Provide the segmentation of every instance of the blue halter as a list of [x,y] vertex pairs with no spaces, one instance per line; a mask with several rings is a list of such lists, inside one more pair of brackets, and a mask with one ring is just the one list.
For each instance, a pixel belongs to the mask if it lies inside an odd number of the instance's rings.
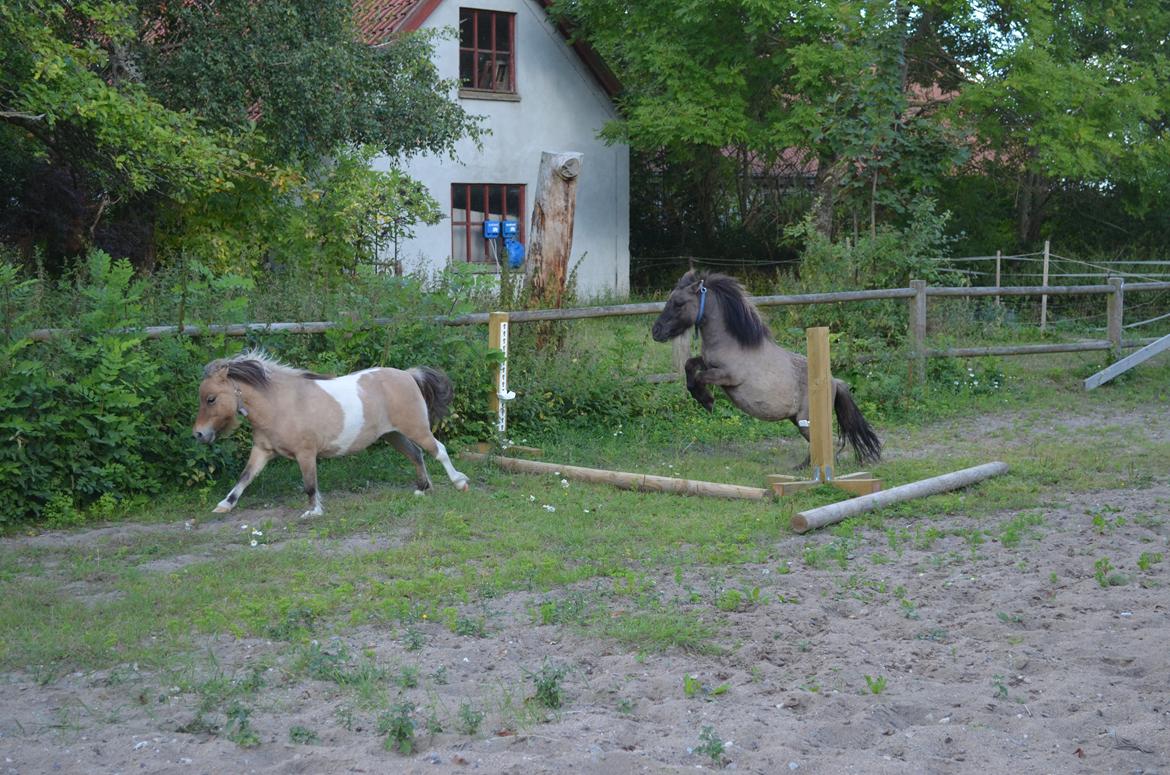
[[699,290],[699,310],[694,323],[695,332],[695,336],[698,337],[700,332],[700,325],[702,321],[705,309],[705,303],[708,290],[705,285],[704,281],[700,281]]

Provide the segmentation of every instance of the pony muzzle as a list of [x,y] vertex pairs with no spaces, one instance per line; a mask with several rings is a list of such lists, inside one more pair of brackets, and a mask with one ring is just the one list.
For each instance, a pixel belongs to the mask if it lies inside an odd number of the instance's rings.
[[216,436],[216,433],[214,429],[201,429],[197,427],[193,429],[193,436],[196,441],[209,444],[213,442]]

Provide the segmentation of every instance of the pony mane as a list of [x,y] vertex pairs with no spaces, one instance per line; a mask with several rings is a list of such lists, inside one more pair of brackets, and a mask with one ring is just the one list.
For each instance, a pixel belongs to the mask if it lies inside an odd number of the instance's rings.
[[282,376],[312,379],[332,379],[331,376],[318,374],[284,364],[261,348],[253,348],[226,359],[219,359],[207,364],[204,370],[205,378],[221,368],[226,368],[228,378],[258,389],[267,389],[273,378]]
[[725,324],[729,331],[739,344],[745,347],[754,347],[771,338],[770,329],[761,317],[756,307],[749,301],[746,293],[739,281],[729,275],[705,271],[695,274],[691,281],[699,280],[704,283],[709,293],[713,293],[718,298]]

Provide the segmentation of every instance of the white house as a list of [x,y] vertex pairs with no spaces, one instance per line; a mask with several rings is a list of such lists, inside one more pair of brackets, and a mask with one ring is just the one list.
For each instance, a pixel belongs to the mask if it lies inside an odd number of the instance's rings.
[[494,273],[502,242],[490,244],[483,239],[483,220],[518,220],[519,241],[526,246],[542,151],[582,153],[570,267],[576,267],[578,294],[585,298],[608,294],[625,295],[629,288],[629,153],[625,145],[607,145],[597,137],[604,124],[618,116],[611,98],[618,86],[615,78],[588,46],[571,44],[546,12],[547,0],[358,0],[355,4],[358,27],[368,42],[382,41],[397,32],[429,28],[458,29],[458,39],[441,38],[435,54],[440,76],[460,83],[456,95],[468,113],[486,116],[482,124],[490,130],[481,149],[464,140],[457,149],[457,160],[427,154],[407,161],[404,170],[426,186],[448,215],[436,226],[418,226],[415,237],[398,245],[398,255],[408,268],[442,269],[449,262],[472,264]]

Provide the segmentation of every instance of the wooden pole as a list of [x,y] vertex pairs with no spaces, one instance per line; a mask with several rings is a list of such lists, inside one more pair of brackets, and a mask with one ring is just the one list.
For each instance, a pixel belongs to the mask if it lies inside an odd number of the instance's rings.
[[533,209],[525,273],[532,290],[532,302],[539,306],[559,308],[563,305],[572,241],[575,214],[576,184],[581,166],[582,154],[573,152],[558,153],[542,152],[538,175],[536,198]]
[[1124,299],[1123,278],[1117,277],[1111,277],[1107,280],[1113,288],[1113,292],[1107,296],[1107,337],[1111,345],[1110,356],[1114,361],[1122,358],[1122,340]]
[[[995,285],[998,291],[1001,285],[1001,250],[996,250],[995,267]],[[1001,299],[998,293],[995,296],[995,302],[997,306],[1001,305]]]
[[926,343],[927,321],[927,305],[926,282],[921,280],[911,280],[910,284],[914,294],[912,305],[911,324],[911,338],[914,348],[915,375],[919,385],[925,386],[926,380]]
[[[1043,255],[1042,287],[1048,287],[1050,255],[1050,241],[1045,239]],[[1041,294],[1040,330],[1043,332],[1046,328],[1047,310],[1047,302],[1048,298],[1047,294]]]
[[796,532],[801,533],[841,521],[851,516],[893,504],[968,486],[988,478],[1006,473],[1009,467],[1004,462],[992,462],[866,495],[798,513],[791,518],[791,528]]
[[831,423],[832,419],[831,378],[829,358],[829,329],[825,327],[812,327],[807,330],[807,354],[810,440],[810,459],[814,481],[827,482],[833,478],[833,452]]
[[1136,352],[1132,353],[1114,364],[1084,380],[1084,388],[1088,391],[1099,386],[1152,357],[1170,349],[1170,334],[1152,342]]
[[569,479],[594,483],[608,484],[622,489],[737,499],[763,500],[772,498],[772,491],[760,488],[642,474],[590,468],[483,454],[474,452],[462,451],[459,456],[470,461],[488,461],[507,471],[537,474],[554,474]]

